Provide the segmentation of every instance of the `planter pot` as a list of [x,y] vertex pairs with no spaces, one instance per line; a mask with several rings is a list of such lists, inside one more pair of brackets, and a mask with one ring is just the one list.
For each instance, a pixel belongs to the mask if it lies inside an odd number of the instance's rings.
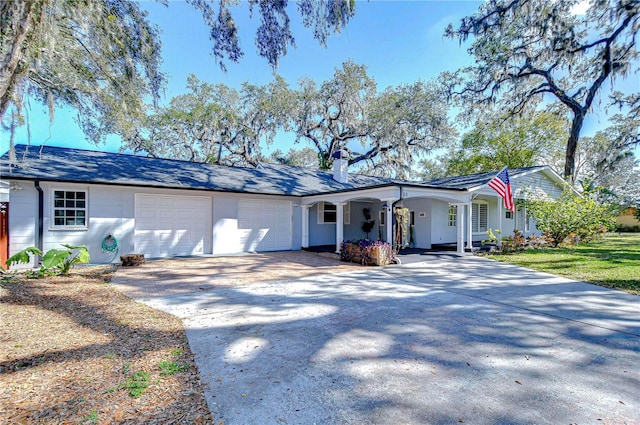
[[381,247],[375,247],[371,248],[369,257],[371,264],[381,266],[390,264],[391,259],[388,250]]
[[380,245],[376,246],[366,245],[364,249],[361,243],[345,243],[342,247],[341,259],[344,261],[349,261],[360,264],[367,265],[376,265],[381,266],[390,264],[393,257],[393,252],[390,246]]

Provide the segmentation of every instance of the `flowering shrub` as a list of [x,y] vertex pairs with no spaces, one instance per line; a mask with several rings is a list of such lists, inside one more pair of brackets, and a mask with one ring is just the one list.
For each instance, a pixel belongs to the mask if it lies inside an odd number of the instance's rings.
[[365,265],[385,265],[390,263],[394,256],[393,249],[389,243],[382,241],[374,241],[366,239],[343,241],[340,246],[340,258],[342,261],[355,262]]

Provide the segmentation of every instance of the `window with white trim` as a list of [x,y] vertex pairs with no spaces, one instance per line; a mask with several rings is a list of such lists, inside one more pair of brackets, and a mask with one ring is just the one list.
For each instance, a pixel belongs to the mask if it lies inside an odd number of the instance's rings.
[[457,225],[457,205],[449,205],[448,216],[448,227],[456,227]]
[[379,210],[379,224],[381,225],[385,225],[386,221],[385,223],[386,216],[386,212],[385,210],[381,210],[380,212]]
[[506,210],[505,213],[505,218],[508,219],[513,219],[513,215],[512,211],[508,210]]
[[58,190],[53,190],[53,227],[87,227],[87,191]]
[[475,233],[480,233],[488,231],[488,204],[484,203],[472,203],[472,231]]
[[[336,224],[336,219],[337,205],[327,202],[322,201],[318,203],[318,211],[317,220],[318,224]],[[343,223],[347,225],[350,224],[350,202],[347,202],[343,207]]]

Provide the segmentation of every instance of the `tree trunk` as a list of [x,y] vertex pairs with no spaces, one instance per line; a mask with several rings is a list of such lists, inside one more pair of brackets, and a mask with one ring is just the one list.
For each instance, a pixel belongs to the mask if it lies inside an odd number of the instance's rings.
[[576,176],[574,175],[575,171],[575,157],[578,145],[579,138],[585,115],[585,111],[575,111],[570,133],[567,143],[565,158],[565,162],[564,177],[569,179],[572,185],[573,184]]
[[34,19],[34,14],[42,10],[42,5],[37,1],[30,1],[10,0],[0,2],[1,30],[1,36],[3,39],[3,54],[1,58],[0,69],[0,117],[3,117],[9,106],[14,91],[22,73],[21,68],[21,61],[25,52],[29,33],[33,27]]

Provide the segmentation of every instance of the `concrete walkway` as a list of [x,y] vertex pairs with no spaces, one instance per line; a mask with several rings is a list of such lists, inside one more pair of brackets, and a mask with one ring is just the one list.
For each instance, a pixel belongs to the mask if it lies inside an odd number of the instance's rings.
[[640,424],[640,297],[475,257],[433,256],[420,263],[382,268],[363,268],[347,273],[311,276],[290,280],[142,298],[145,303],[184,318],[188,338],[207,388],[206,397],[215,419],[227,425],[252,424]]

